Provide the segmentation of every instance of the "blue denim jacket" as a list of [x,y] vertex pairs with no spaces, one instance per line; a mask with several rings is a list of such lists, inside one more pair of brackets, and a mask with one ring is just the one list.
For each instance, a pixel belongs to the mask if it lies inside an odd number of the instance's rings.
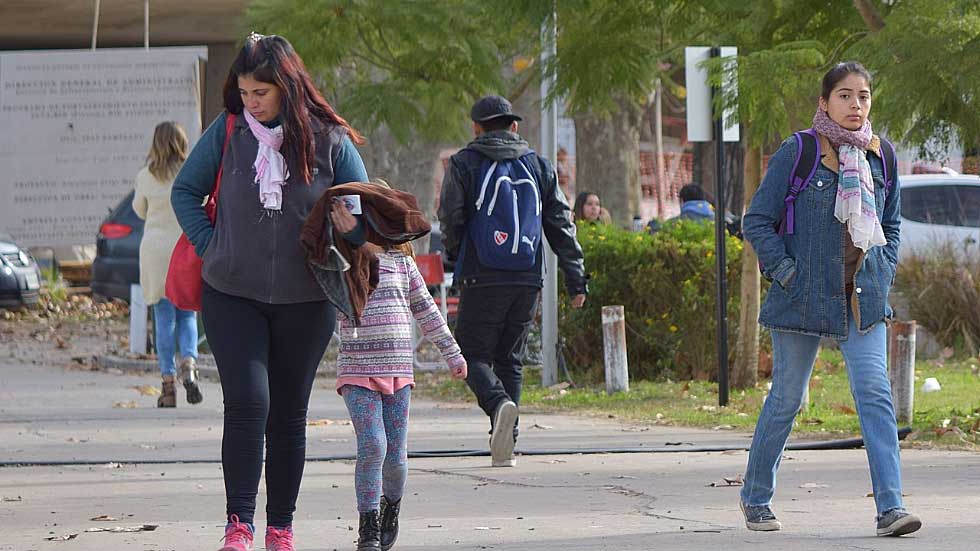
[[760,323],[770,329],[843,339],[847,336],[847,316],[854,311],[859,333],[865,334],[878,322],[891,319],[893,312],[888,302],[888,294],[894,281],[900,237],[900,189],[895,167],[889,167],[894,179],[886,198],[881,157],[872,153],[867,154],[875,186],[876,209],[888,244],[872,248],[862,256],[856,271],[852,299],[853,309],[848,307],[844,270],[845,225],[839,222],[834,215],[838,178],[837,174],[820,164],[808,185],[798,196],[795,203],[795,233],[780,236],[775,228],[786,211],[785,202],[797,149],[796,141],[791,136],[771,158],[764,178],[743,220],[744,235],[758,255],[765,276],[773,281],[760,313]]

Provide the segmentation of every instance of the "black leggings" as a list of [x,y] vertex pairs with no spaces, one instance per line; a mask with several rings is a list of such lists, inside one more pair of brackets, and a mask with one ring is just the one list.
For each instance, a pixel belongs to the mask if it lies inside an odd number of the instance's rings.
[[217,363],[224,399],[224,429],[222,443],[222,456],[228,516],[237,515],[242,523],[253,523],[265,445],[267,501],[267,521],[269,526],[283,527],[291,524],[305,463],[307,409],[317,367],[333,334],[336,315],[333,306],[327,301],[292,304],[268,304],[222,293],[205,284],[202,299],[202,317],[209,345]]

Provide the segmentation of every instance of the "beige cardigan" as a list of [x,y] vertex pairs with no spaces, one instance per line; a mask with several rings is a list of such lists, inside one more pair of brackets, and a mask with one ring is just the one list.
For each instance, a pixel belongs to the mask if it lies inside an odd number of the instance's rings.
[[146,304],[156,304],[165,294],[165,283],[171,255],[181,231],[172,207],[170,197],[173,179],[161,183],[145,166],[136,176],[135,193],[133,201],[133,208],[136,214],[145,221],[139,256],[140,272],[140,283]]

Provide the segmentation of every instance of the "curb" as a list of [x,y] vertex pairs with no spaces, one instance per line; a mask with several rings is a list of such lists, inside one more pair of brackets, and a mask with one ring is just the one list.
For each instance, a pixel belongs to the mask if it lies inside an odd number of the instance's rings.
[[[96,367],[104,369],[115,369],[125,372],[148,373],[158,373],[159,368],[156,359],[142,359],[110,354],[93,356],[93,362]],[[220,380],[214,357],[209,354],[200,354],[197,359],[197,365],[200,377],[215,381]],[[418,372],[430,372],[439,371],[447,368],[442,360],[434,362],[417,362],[413,368]],[[336,363],[323,361],[318,368],[317,377],[336,377]],[[532,368],[536,366],[527,366]]]
[[[126,372],[151,373],[159,373],[159,367],[156,359],[138,359],[115,355],[98,355],[94,357],[94,362],[97,367],[105,369],[116,369]],[[212,355],[200,354],[197,360],[197,366],[201,377],[209,379],[218,380],[218,372]]]

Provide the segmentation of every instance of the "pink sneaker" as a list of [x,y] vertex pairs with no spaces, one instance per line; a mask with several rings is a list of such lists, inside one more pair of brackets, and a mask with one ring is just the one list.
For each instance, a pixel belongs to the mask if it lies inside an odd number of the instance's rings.
[[267,527],[265,538],[265,544],[267,551],[295,551],[293,540],[293,533],[291,525],[283,528]]
[[240,522],[237,515],[232,515],[229,522],[226,527],[224,538],[224,546],[218,551],[253,551],[253,535],[252,531],[248,525]]

